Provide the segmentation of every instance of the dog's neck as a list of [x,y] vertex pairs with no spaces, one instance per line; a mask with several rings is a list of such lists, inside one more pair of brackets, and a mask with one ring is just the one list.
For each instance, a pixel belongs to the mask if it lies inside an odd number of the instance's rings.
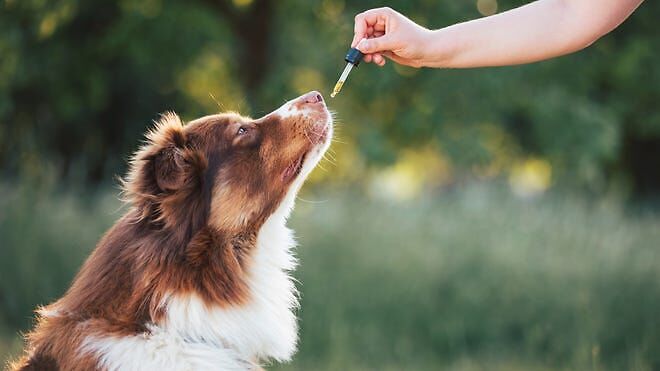
[[289,359],[295,350],[297,339],[297,327],[294,311],[298,304],[296,288],[288,273],[296,267],[296,260],[291,249],[295,246],[292,232],[285,225],[286,213],[276,212],[261,227],[257,237],[256,247],[251,255],[251,262],[247,267],[249,297],[242,305],[214,306],[206,305],[202,299],[194,294],[175,294],[167,299],[166,309],[167,313],[162,327],[166,332],[177,335],[190,341],[209,343],[235,350],[243,358],[247,360],[270,358],[281,361]]

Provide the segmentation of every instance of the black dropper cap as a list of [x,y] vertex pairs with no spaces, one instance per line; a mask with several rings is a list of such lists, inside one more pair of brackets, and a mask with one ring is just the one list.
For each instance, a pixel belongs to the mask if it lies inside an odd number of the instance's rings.
[[356,68],[363,57],[363,56],[362,52],[356,48],[351,48],[347,53],[345,57],[345,61],[352,64],[353,64]]

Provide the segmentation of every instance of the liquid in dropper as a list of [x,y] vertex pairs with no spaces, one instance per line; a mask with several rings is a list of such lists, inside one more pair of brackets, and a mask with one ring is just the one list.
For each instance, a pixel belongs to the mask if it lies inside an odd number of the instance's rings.
[[334,98],[341,90],[346,80],[354,65],[353,63],[349,61],[346,65],[345,69],[343,71],[334,87],[332,94],[331,92],[331,97]]
[[342,81],[338,81],[334,87],[332,94],[331,92],[331,97],[333,98],[340,92],[344,82]]

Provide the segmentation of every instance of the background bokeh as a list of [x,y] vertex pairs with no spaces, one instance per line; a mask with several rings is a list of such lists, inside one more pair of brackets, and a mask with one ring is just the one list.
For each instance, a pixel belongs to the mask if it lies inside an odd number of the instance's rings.
[[[660,370],[660,115],[660,2],[646,1],[626,23],[584,51],[550,61],[523,66],[466,70],[411,69],[388,63],[384,69],[364,64],[352,73],[339,97],[329,100],[330,91],[343,66],[356,12],[384,4],[372,1],[164,0],[0,0],[0,363],[22,347],[17,333],[31,326],[31,310],[60,296],[99,237],[122,213],[115,178],[126,170],[126,161],[158,114],[171,109],[187,120],[218,111],[234,110],[257,117],[274,109],[288,99],[313,89],[323,92],[336,115],[338,137],[329,154],[303,191],[291,221],[300,241],[301,349],[291,364],[274,366],[283,370],[397,369],[508,370]],[[500,0],[456,1],[402,0],[386,2],[422,25],[435,28],[520,6],[526,1]]]

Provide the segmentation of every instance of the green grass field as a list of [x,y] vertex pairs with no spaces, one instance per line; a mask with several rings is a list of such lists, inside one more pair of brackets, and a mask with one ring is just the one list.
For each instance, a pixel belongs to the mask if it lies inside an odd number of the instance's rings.
[[[300,349],[292,363],[273,367],[280,370],[652,370],[660,369],[660,215],[626,210],[616,203],[596,202],[556,194],[524,201],[494,187],[476,185],[403,203],[393,203],[335,191],[319,191],[303,196],[324,202],[299,202],[290,223],[297,232],[301,265],[296,273],[302,297]],[[31,308],[61,295],[75,271],[102,232],[122,213],[112,193],[20,191],[5,185],[0,210],[0,360],[21,349],[15,333],[29,326]]]

